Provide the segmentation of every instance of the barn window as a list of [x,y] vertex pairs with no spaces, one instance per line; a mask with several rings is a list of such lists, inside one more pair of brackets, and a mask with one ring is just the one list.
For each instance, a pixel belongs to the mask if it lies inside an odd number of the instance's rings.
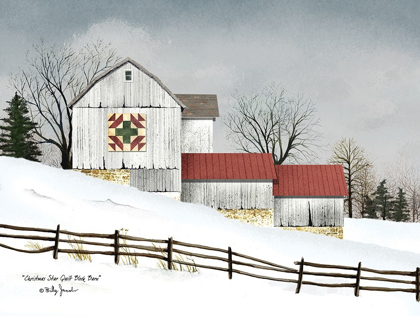
[[125,82],[133,82],[132,71],[133,70],[125,70],[124,74],[125,73],[124,77],[125,75]]

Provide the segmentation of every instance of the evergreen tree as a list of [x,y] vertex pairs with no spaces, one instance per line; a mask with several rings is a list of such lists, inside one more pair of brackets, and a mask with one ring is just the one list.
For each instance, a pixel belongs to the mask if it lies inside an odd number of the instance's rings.
[[390,213],[392,209],[392,196],[388,193],[388,189],[386,187],[386,181],[384,178],[377,187],[376,191],[374,193],[374,202],[375,210],[379,213],[383,220],[385,220],[390,217]]
[[408,208],[408,203],[405,196],[406,193],[401,189],[403,188],[398,188],[398,194],[393,204],[394,205],[392,215],[392,219],[398,222],[401,221],[408,221],[410,216],[410,212]]
[[364,197],[364,201],[365,209],[363,215],[363,217],[367,218],[376,219],[378,218],[376,211],[375,205],[373,199],[366,195]]
[[5,110],[7,114],[6,118],[0,120],[3,121],[3,126],[0,126],[0,150],[2,151],[2,155],[19,158],[23,158],[34,161],[39,161],[38,157],[42,154],[37,144],[33,138],[34,129],[38,126],[28,116],[29,111],[25,100],[16,94],[9,103],[9,105]]

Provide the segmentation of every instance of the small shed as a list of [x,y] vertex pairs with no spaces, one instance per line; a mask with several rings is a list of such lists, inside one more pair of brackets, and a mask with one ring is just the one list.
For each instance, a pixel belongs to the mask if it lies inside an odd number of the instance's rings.
[[273,188],[274,202],[274,227],[344,227],[344,200],[348,193],[345,179],[343,169],[341,165],[275,165],[277,178],[274,182]]
[[227,153],[223,154],[213,153],[182,153],[182,187],[181,200],[187,202],[205,205],[217,209],[228,210],[273,209],[273,198],[272,193],[273,181],[276,177],[272,158],[271,154],[267,154]]

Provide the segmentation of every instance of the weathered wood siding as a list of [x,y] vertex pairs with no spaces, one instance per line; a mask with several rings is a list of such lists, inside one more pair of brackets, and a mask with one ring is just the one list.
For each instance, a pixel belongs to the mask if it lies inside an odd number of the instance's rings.
[[213,119],[182,119],[181,140],[181,147],[182,153],[213,153]]
[[247,180],[182,180],[181,201],[198,204],[202,204],[217,209],[273,209],[272,180],[257,180],[253,181]]
[[130,185],[137,188],[142,191],[155,192],[181,192],[181,176],[180,169],[130,169]]
[[287,227],[310,226],[318,227],[333,226],[344,226],[344,220],[343,216],[344,212],[344,199],[340,197],[301,197],[274,197],[274,227]]
[[[116,108],[121,107],[175,107],[180,108],[180,106],[168,92],[164,90],[156,80],[128,62],[122,66],[113,71],[93,85],[90,89],[74,106],[74,108],[82,107],[112,107]],[[131,82],[125,82],[124,71],[131,68],[133,81]]]
[[[181,147],[180,143],[181,119],[181,110],[179,106],[175,108],[73,108],[73,168],[78,169],[117,169],[122,168],[139,169],[143,168],[150,169],[181,169]],[[108,152],[108,113],[146,113],[146,152]]]

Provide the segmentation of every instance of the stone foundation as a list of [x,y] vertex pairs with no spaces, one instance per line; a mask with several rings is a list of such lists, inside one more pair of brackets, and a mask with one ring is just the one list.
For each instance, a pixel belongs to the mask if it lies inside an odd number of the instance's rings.
[[273,227],[273,221],[274,209],[240,209],[226,210],[218,209],[218,211],[226,217],[232,219],[236,219],[243,223],[246,223],[262,227]]
[[92,169],[94,170],[86,169],[81,170],[77,169],[72,169],[75,171],[81,172],[86,175],[116,183],[123,185],[130,186],[130,170],[128,169],[116,169],[104,170]]
[[[90,176],[115,183],[127,186],[130,186],[130,169],[117,169],[103,170],[93,169],[95,170],[85,169],[81,170],[77,169],[72,169],[75,171],[80,172],[86,175]],[[175,200],[180,201],[181,196],[180,192],[152,192],[154,193],[170,197]]]
[[293,230],[297,231],[308,232],[316,234],[322,234],[327,236],[334,237],[341,239],[343,239],[343,227],[278,227],[276,228],[280,228],[284,230]]

